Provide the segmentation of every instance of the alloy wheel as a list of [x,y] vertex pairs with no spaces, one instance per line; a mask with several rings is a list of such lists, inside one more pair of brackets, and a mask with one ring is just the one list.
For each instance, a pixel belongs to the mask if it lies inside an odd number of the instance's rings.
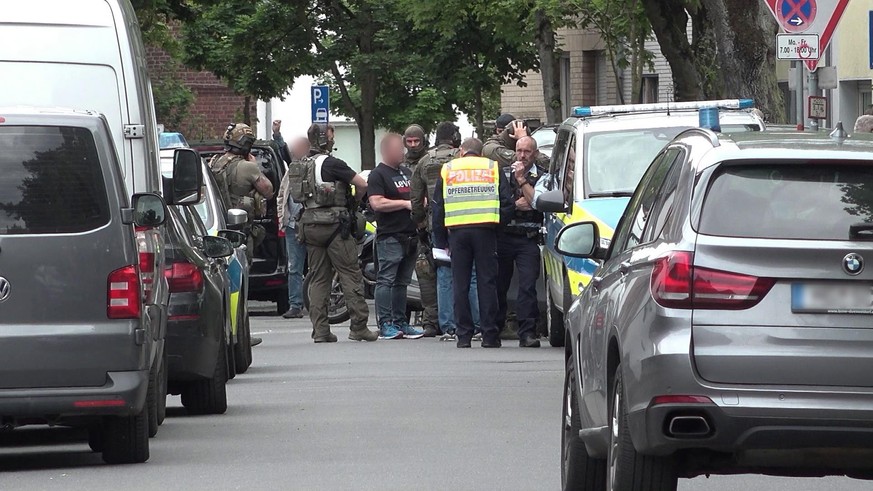
[[611,415],[611,425],[610,442],[608,466],[608,490],[613,491],[616,489],[616,482],[619,453],[620,427],[621,416],[620,411],[621,396],[619,388],[617,386],[614,391]]

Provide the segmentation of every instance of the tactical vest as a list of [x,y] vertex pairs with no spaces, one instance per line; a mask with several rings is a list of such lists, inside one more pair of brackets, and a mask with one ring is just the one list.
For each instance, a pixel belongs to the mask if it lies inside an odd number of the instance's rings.
[[[507,230],[513,229],[518,233],[522,233],[526,234],[538,232],[543,224],[544,216],[541,212],[534,210],[521,210],[515,209],[511,219],[507,226]],[[504,167],[504,172],[511,185],[511,189],[513,193],[513,201],[523,197],[523,191],[518,185],[510,167]],[[533,176],[529,171],[525,178],[532,188],[535,187],[538,180],[541,175],[537,168],[538,176]],[[532,167],[536,168],[536,164]]]
[[[303,224],[311,223],[330,224],[339,222],[340,218],[349,213],[348,208],[349,202],[350,188],[348,184],[340,181],[330,182],[324,182],[322,174],[322,167],[328,156],[323,154],[312,157],[308,157],[296,165],[305,166],[304,170],[306,177],[301,184],[301,190],[299,196],[304,207],[304,212],[301,218]],[[292,198],[296,199],[292,193]]]
[[423,163],[424,166],[423,173],[427,190],[428,201],[432,202],[435,195],[435,188],[444,165],[458,156],[460,150],[447,146],[439,146],[431,150],[425,155],[429,158]]
[[264,212],[260,205],[260,200],[256,198],[254,189],[250,190],[250,194],[235,194],[232,190],[236,184],[239,164],[246,161],[242,156],[226,153],[210,161],[209,166],[215,178],[224,205],[228,208],[237,208],[245,210],[248,213],[250,220],[256,216],[262,216]]
[[443,166],[441,172],[443,183],[443,193],[445,213],[445,226],[448,228],[460,226],[487,224],[498,224],[500,220],[500,205],[499,192],[500,168],[496,162],[482,157],[463,157],[451,161]]

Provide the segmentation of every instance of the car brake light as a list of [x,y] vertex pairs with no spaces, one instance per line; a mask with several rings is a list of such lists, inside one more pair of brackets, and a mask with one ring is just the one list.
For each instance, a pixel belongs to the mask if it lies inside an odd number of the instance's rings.
[[136,227],[136,242],[139,260],[139,270],[143,287],[143,294],[146,299],[150,298],[153,288],[156,262],[155,245],[155,238],[156,230],[142,227]]
[[126,402],[122,399],[100,399],[98,400],[82,400],[73,402],[73,406],[77,408],[88,408],[111,407],[118,407],[126,405]]
[[112,272],[108,278],[107,301],[107,316],[111,319],[132,319],[139,318],[141,314],[141,294],[140,275],[136,267],[131,265]]
[[653,398],[650,403],[650,407],[652,406],[670,404],[714,404],[712,400],[708,397],[703,396],[685,395],[661,395]]
[[653,269],[651,281],[651,290],[653,297],[659,305],[669,308],[688,309],[740,310],[750,308],[758,304],[775,284],[775,279],[759,277],[693,266],[694,256],[692,252],[678,251],[657,260]]
[[164,272],[167,279],[170,293],[191,292],[198,292],[202,290],[204,284],[202,274],[196,266],[190,263],[180,262],[174,264]]

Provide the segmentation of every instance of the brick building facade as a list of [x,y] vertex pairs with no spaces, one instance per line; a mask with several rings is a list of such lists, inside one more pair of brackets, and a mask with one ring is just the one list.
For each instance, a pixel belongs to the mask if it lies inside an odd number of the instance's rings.
[[[194,95],[194,101],[190,109],[190,114],[179,128],[167,128],[171,130],[180,131],[190,140],[220,138],[229,124],[236,121],[241,121],[246,98],[236,94],[224,83],[210,72],[189,69],[173,61],[169,54],[162,49],[148,46],[146,50],[147,65],[154,85],[165,77],[176,75],[183,84],[191,89]],[[253,98],[250,103],[250,115],[253,123],[257,121],[257,101]]]

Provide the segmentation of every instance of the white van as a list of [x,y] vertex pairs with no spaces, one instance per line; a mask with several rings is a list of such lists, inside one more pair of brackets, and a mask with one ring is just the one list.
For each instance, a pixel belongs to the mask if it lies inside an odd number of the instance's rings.
[[107,118],[123,171],[128,193],[160,191],[161,183],[157,137],[157,127],[150,84],[145,63],[145,54],[137,19],[129,0],[29,0],[5,9],[0,19],[0,92],[0,106],[62,107],[97,111]]

